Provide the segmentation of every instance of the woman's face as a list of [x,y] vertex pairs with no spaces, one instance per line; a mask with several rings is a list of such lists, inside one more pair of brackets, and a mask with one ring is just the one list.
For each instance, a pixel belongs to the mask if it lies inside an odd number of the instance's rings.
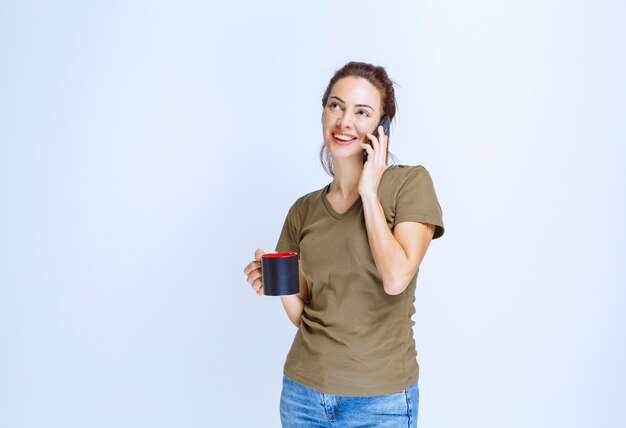
[[379,92],[367,79],[351,77],[346,77],[337,81],[331,89],[327,102],[322,114],[322,124],[324,141],[333,158],[345,158],[358,157],[362,160],[362,150],[361,143],[367,142],[367,132],[372,133],[376,128],[382,116],[381,97]]

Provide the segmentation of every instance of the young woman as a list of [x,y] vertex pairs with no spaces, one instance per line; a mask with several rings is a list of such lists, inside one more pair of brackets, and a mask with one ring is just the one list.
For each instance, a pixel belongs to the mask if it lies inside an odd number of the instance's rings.
[[[364,63],[350,62],[337,71],[330,81],[322,99],[322,130],[324,142],[320,156],[324,168],[334,179],[324,188],[305,194],[290,207],[275,249],[280,252],[299,252],[300,293],[281,297],[287,316],[299,328],[285,362],[280,408],[282,427],[416,427],[419,395],[417,383],[419,372],[412,330],[417,273],[431,241],[440,237],[445,233],[441,210],[429,172],[422,166],[388,165],[388,137],[379,125],[377,138],[372,134],[385,114],[392,120],[397,112],[393,85],[384,68]],[[260,296],[263,292],[260,260],[264,251],[257,249],[253,260],[244,269],[248,282]],[[364,163],[363,150],[367,150],[367,159]]]

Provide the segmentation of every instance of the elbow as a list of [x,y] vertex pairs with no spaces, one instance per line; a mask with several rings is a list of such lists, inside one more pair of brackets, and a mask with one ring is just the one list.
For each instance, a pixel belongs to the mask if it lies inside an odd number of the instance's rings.
[[398,295],[402,293],[407,289],[413,278],[413,275],[408,274],[404,275],[391,278],[386,279],[388,280],[383,280],[383,287],[385,292],[389,295]]
[[398,295],[404,292],[408,287],[411,282],[415,276],[419,267],[415,271],[413,270],[396,275],[392,277],[390,276],[383,279],[383,287],[385,292],[390,295]]
[[301,317],[302,316],[298,317],[291,318],[292,323],[294,324],[296,328],[299,328],[301,324]]
[[391,282],[383,283],[383,287],[385,292],[389,295],[398,295],[405,291],[408,286],[408,283],[400,282],[402,281],[399,281],[395,282]]

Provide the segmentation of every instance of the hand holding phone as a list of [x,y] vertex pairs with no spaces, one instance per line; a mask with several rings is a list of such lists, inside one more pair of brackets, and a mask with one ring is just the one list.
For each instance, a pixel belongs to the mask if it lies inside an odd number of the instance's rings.
[[[385,115],[381,118],[381,119],[380,123],[372,133],[377,139],[378,137],[378,126],[383,126],[384,135],[389,136],[390,124],[390,120],[389,116]],[[363,150],[363,161],[364,163],[367,159],[368,155],[367,156],[367,152],[364,148]],[[372,145],[372,141],[368,139],[368,144]]]

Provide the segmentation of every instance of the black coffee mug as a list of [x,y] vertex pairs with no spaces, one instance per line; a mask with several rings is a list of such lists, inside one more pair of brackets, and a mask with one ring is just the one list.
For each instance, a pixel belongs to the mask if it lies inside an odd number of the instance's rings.
[[298,253],[294,252],[279,252],[263,254],[261,261],[263,288],[264,295],[273,296],[293,295],[299,293],[299,276]]

